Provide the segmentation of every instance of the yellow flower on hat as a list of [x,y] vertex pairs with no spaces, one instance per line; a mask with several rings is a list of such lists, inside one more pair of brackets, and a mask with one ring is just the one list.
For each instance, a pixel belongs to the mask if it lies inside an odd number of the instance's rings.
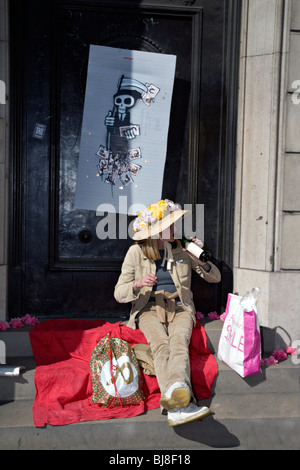
[[166,203],[165,200],[161,200],[156,203],[152,204],[149,208],[152,213],[153,218],[156,219],[161,220],[163,217],[165,212],[168,207],[167,201]]
[[142,221],[141,223],[140,221],[139,228],[141,230],[143,230],[147,228],[148,227],[148,223],[147,225],[146,223]]
[[[156,202],[143,209],[133,221],[132,229],[136,232],[132,238],[136,241],[144,240],[150,237],[156,237],[160,231],[165,230],[169,226],[184,217],[184,215],[189,214],[191,211],[183,210],[181,209],[180,205],[168,199],[164,199]],[[172,217],[170,217],[170,213],[174,213]]]

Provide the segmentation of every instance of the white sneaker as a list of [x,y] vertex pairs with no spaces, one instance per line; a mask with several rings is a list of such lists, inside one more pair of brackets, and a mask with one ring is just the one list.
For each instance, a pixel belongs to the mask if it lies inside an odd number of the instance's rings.
[[172,427],[180,425],[202,419],[209,415],[212,411],[207,407],[205,406],[199,407],[191,403],[186,408],[180,409],[175,409],[171,411],[168,411],[168,425]]
[[191,400],[191,394],[190,389],[186,383],[176,382],[169,388],[164,396],[160,400],[160,405],[164,408],[169,411],[180,408],[186,408],[189,404]]

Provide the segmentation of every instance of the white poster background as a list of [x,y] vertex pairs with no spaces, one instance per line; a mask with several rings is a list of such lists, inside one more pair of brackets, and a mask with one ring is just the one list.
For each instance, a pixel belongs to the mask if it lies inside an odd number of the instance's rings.
[[[163,54],[128,50],[108,47],[91,45],[90,49],[79,159],[75,203],[75,208],[79,209],[96,210],[99,205],[105,210],[103,204],[113,205],[116,213],[128,213],[128,215],[136,215],[135,209],[131,212],[129,208],[135,204],[146,206],[161,199],[163,179],[167,148],[168,131],[176,63],[176,56]],[[118,177],[114,185],[106,184],[99,172],[99,157],[96,153],[101,145],[106,146],[107,138],[107,128],[105,124],[105,119],[109,112],[113,110],[114,102],[113,96],[118,91],[118,84],[122,76],[136,80],[143,84],[153,84],[160,90],[149,106],[139,99],[130,111],[130,122],[140,126],[140,134],[127,142],[128,149],[140,148],[142,157],[133,161],[142,167],[136,176],[132,174],[133,183],[124,186]],[[119,208],[119,196],[127,196],[127,210],[123,204]]]

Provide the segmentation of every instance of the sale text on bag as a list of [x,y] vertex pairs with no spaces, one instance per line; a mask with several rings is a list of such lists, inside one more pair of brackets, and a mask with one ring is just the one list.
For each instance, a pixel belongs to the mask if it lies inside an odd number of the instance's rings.
[[[229,321],[233,320],[231,324],[228,324],[227,331],[227,335],[224,335],[225,340],[234,348],[241,352],[244,352],[244,340],[243,329],[243,325],[242,325],[234,320],[234,316],[232,314],[232,316],[233,317],[229,318]],[[236,327],[236,328],[241,330],[242,331],[238,331],[232,327]]]

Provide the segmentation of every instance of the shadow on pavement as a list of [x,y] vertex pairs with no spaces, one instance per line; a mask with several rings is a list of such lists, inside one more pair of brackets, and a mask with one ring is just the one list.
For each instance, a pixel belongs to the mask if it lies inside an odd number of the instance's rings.
[[213,414],[210,415],[202,421],[198,421],[173,428],[175,433],[182,438],[203,444],[215,448],[229,448],[238,447],[240,443],[239,439],[228,430],[225,425],[213,419]]

